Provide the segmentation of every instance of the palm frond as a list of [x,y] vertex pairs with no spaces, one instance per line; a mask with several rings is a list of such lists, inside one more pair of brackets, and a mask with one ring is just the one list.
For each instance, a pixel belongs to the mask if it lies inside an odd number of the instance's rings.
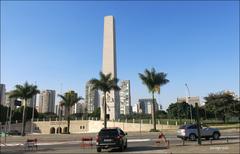
[[27,99],[31,98],[35,95],[40,92],[37,88],[37,86],[35,85],[31,85],[27,82],[26,81],[23,85],[19,85],[19,84],[15,86],[15,89],[11,92],[9,97],[12,98],[16,98]]
[[99,74],[100,78],[99,80],[97,79],[91,79],[90,82],[93,86],[93,89],[97,89],[102,91],[105,92],[110,92],[112,90],[118,90],[120,89],[117,84],[118,80],[117,78],[112,78],[112,74],[110,73],[105,75],[104,73],[100,72]]
[[168,83],[169,81],[170,80],[166,79],[167,74],[163,73],[164,72],[157,73],[155,69],[153,67],[150,72],[148,69],[145,69],[144,74],[139,73],[139,76],[142,81],[143,84],[146,85],[150,93],[151,92],[156,92],[160,93],[160,86],[161,86]]

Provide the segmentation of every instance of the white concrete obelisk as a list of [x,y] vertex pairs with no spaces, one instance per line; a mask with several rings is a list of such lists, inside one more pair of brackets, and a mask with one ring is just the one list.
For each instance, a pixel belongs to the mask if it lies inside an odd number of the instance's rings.
[[[108,74],[111,73],[112,75],[112,77],[117,78],[117,74],[116,57],[116,51],[115,32],[115,24],[114,17],[112,16],[105,16],[104,19],[104,29],[103,48],[103,66],[102,71],[104,74]],[[111,120],[115,120],[119,118],[120,112],[120,107],[119,92],[117,91],[112,90],[110,93],[108,93],[106,98],[107,102],[107,115],[109,115],[109,119]],[[103,102],[102,100],[101,107],[101,117],[102,121],[104,118],[104,114],[103,109],[104,107]]]

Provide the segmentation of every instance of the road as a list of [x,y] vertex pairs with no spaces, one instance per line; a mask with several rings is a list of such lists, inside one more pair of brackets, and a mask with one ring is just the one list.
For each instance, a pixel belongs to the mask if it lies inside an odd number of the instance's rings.
[[[197,152],[202,153],[207,153],[211,152],[220,153],[224,152],[229,153],[239,153],[239,133],[236,131],[223,131],[222,134],[222,139],[218,141],[214,141],[211,145],[209,140],[203,140],[203,146],[199,147],[196,142],[191,142],[189,141],[185,143],[185,146],[181,145],[183,144],[181,140],[177,138],[175,132],[166,132],[166,137],[170,142],[170,147],[169,149],[163,144],[160,145],[155,143],[156,139],[157,139],[158,133],[151,133],[147,132],[143,133],[128,133],[128,146],[127,150],[122,153],[178,153],[182,152],[187,153]],[[94,137],[97,135],[94,133],[92,134],[82,134],[60,135],[38,135],[23,137],[9,137],[7,140],[7,146],[2,146],[1,153],[4,153],[8,154],[13,153],[97,153],[95,145],[91,146],[81,147],[80,145],[81,143],[80,138],[84,136],[90,136]],[[38,137],[38,143],[39,147],[37,151],[24,151],[22,143],[27,138],[33,138]],[[120,153],[118,150],[114,149],[112,150],[103,150],[102,154],[103,153],[110,153],[108,152]],[[230,138],[227,144],[226,137]]]

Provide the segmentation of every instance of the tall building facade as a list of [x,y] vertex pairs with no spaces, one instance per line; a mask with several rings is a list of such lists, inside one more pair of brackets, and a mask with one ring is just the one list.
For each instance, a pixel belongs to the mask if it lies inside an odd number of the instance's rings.
[[[113,16],[105,16],[104,19],[104,28],[103,47],[103,64],[102,71],[105,75],[111,73],[113,78],[117,78],[116,51],[115,32],[115,21]],[[119,118],[120,114],[120,105],[119,92],[116,90],[111,90],[109,94],[108,92],[106,97],[107,107],[107,115],[108,119],[113,120],[115,120]],[[101,118],[103,121],[104,117],[104,107],[103,103],[100,105],[101,109]]]
[[33,97],[27,100],[27,105],[28,107],[32,107],[36,108],[36,98],[37,98],[35,94]]
[[92,113],[98,106],[99,108],[99,96],[98,91],[97,89],[93,89],[93,85],[89,82],[87,82],[85,92],[85,102],[87,107],[87,111],[88,113]]
[[42,91],[39,96],[39,112],[42,113],[54,113],[55,103],[55,90],[44,90],[46,91]]
[[5,98],[6,91],[5,84],[0,84],[0,104],[5,106],[6,104],[6,96]]
[[12,110],[14,110],[16,106],[15,107],[15,102],[16,98],[10,98],[10,92],[6,92],[5,97],[5,105],[11,107]]
[[120,114],[128,115],[131,114],[132,110],[131,103],[130,85],[130,80],[124,80],[120,82],[120,87],[121,89],[119,93],[120,97]]
[[197,96],[193,96],[195,97],[178,97],[177,99],[177,103],[180,103],[185,102],[191,105],[195,106],[195,103],[198,103],[199,107],[201,105],[200,102],[200,98]]
[[[61,115],[63,116],[68,115],[68,110],[64,105],[60,105],[64,103],[64,102],[62,99],[55,107],[55,112],[57,115]],[[83,104],[79,102],[82,100],[79,101],[72,106],[71,106],[69,111],[71,116],[71,114],[81,113],[80,112],[81,108],[80,104]],[[78,95],[75,91],[68,91],[70,92],[66,92],[65,95],[68,93],[73,93],[77,99]]]
[[[151,114],[152,112],[152,106],[153,108],[152,103],[152,99],[140,99],[138,100],[139,104],[139,108],[138,106],[139,110],[138,108],[139,113],[147,114]],[[155,111],[158,111],[159,110],[159,106],[156,100],[156,99],[154,100],[155,104]]]

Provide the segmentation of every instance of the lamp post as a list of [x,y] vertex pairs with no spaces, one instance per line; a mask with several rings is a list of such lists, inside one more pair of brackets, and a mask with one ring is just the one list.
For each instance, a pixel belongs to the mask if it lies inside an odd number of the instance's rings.
[[32,112],[31,125],[31,135],[33,133],[33,129],[34,115],[34,110],[35,112],[34,108],[35,110],[36,100],[36,95],[31,98],[32,104]]
[[186,101],[190,106],[190,121],[192,124],[192,109],[191,104],[189,104],[190,95],[190,91],[188,86],[186,82],[185,85],[187,89]]
[[11,129],[11,125],[12,113],[12,102],[10,100],[10,113],[9,120],[8,131],[12,130]]

